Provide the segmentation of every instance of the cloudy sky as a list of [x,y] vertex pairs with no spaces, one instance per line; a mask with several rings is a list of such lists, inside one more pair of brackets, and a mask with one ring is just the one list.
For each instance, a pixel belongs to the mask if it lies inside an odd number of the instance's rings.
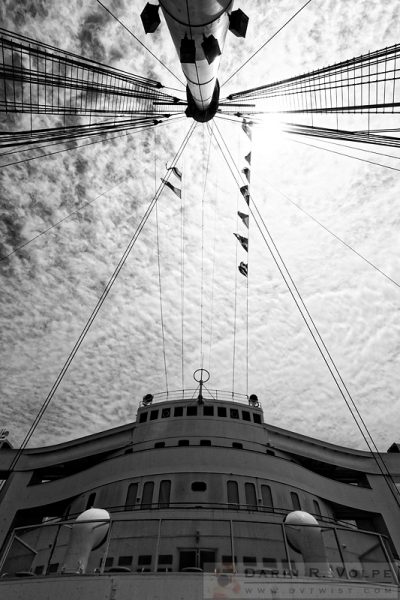
[[[214,143],[210,146],[207,127],[197,126],[179,165],[184,174],[184,303],[182,308],[182,204],[165,188],[158,205],[160,260],[167,371],[166,383],[162,345],[155,213],[151,217],[36,432],[30,445],[52,444],[133,421],[138,403],[145,393],[194,387],[192,373],[203,364],[211,371],[210,388],[258,394],[268,423],[357,449],[366,447],[255,227],[250,224],[249,281],[249,374],[246,388],[246,282],[237,272],[237,263],[246,258],[231,233],[240,230],[236,213],[246,208]],[[13,442],[20,443],[57,376],[152,197],[167,162],[171,161],[191,122],[186,119],[152,130],[0,169],[0,257],[7,254],[87,202],[92,203],[0,264],[0,425],[9,426]],[[398,440],[400,373],[400,290],[301,211],[296,203],[400,284],[400,172],[301,144],[277,133],[274,126],[256,129],[253,140],[252,189],[256,202],[353,397],[381,450]],[[224,88],[227,93],[295,75],[398,42],[400,38],[400,6],[396,0],[315,0]],[[7,0],[0,5],[0,18],[5,28],[125,70],[159,80],[166,86],[177,87],[177,83],[96,1]],[[251,17],[246,41],[228,35],[221,67],[222,82],[303,4],[295,0],[244,0],[234,3]],[[175,72],[180,68],[164,22],[154,36],[144,36],[139,16],[145,1],[105,0],[106,5]],[[218,123],[240,167],[249,148],[247,138],[236,124]],[[399,160],[346,149],[349,154],[399,168]],[[366,129],[366,115],[350,126]],[[13,127],[23,128],[27,119],[16,117]],[[45,118],[34,117],[34,126],[48,125]],[[376,115],[370,122],[371,129],[383,125]],[[384,123],[392,127],[398,120],[388,116]],[[339,127],[350,123],[339,117]],[[182,373],[182,318],[184,331]]]

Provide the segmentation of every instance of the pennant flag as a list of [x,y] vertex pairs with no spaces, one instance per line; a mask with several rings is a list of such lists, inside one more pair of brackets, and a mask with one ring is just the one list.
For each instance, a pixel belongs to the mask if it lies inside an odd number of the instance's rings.
[[250,184],[250,169],[247,167],[246,167],[242,169],[242,173],[244,173],[244,174]]
[[248,264],[247,264],[242,261],[238,267],[239,272],[246,277],[248,276]]
[[248,238],[242,236],[236,233],[234,233],[235,236],[242,246],[247,253],[248,251]]
[[245,186],[240,187],[240,191],[246,201],[246,202],[249,206],[250,195],[248,185],[243,185]]
[[238,215],[242,220],[244,224],[248,229],[249,227],[249,215],[238,211]]
[[161,177],[161,181],[169,188],[180,198],[181,198],[181,190],[169,182],[162,178]]
[[244,157],[246,161],[247,161],[250,166],[251,164],[251,152],[250,152]]
[[179,168],[175,166],[173,167],[167,167],[167,170],[172,170],[172,172],[180,179],[178,180],[182,180],[182,172],[178,169]]
[[252,139],[252,134],[251,127],[252,123],[251,122],[247,122],[244,118],[243,120],[242,125],[242,130],[246,133],[250,140]]

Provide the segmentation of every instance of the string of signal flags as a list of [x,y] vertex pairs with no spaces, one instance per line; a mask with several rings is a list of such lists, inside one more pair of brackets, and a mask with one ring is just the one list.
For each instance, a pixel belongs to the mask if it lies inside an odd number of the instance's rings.
[[[248,207],[250,202],[250,193],[249,189],[251,176],[251,148],[244,158],[247,164],[241,171],[244,175],[248,183],[240,187],[240,192]],[[247,231],[247,236],[241,234],[237,232],[233,234],[246,253],[248,253],[249,241],[248,233],[249,227],[249,214],[238,211],[238,215]],[[161,180],[180,200],[182,196],[182,189],[176,185],[161,177]],[[242,129],[248,138],[250,145],[252,138],[252,122],[243,118]],[[238,266],[238,270],[244,277],[248,277],[248,263],[243,260]],[[182,180],[182,172],[175,166],[171,167],[167,167],[167,170],[171,170],[180,183]]]
[[[251,176],[251,150],[245,155],[244,160],[248,163],[241,171],[244,175],[248,183],[240,187],[240,191],[248,207],[249,206],[250,200],[250,193],[249,189]],[[243,225],[247,230],[247,236],[235,232],[234,235],[246,253],[248,253],[249,243],[249,237],[248,233],[249,227],[249,214],[238,211],[238,215],[240,218]],[[251,128],[252,122],[245,119],[243,119],[242,125],[242,129],[246,135],[251,146],[252,134],[252,130]],[[243,260],[240,263],[238,267],[239,272],[245,277],[248,277],[248,263]]]

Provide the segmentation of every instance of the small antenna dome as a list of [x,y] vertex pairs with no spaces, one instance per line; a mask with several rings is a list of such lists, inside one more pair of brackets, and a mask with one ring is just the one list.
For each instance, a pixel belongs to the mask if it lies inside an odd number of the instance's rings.
[[150,405],[152,403],[154,396],[152,394],[148,393],[143,398],[143,404],[146,406]]
[[251,406],[258,407],[259,405],[259,403],[258,398],[256,394],[251,394],[249,397],[249,405]]

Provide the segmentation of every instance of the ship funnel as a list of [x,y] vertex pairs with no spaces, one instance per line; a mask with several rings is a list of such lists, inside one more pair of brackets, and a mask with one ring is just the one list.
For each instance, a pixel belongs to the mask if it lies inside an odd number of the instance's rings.
[[63,573],[74,573],[85,574],[87,565],[91,551],[102,545],[106,538],[109,527],[110,515],[106,510],[98,508],[92,508],[85,511],[78,516],[75,522],[71,527],[71,534],[62,570]]
[[332,572],[327,561],[326,552],[322,535],[322,531],[316,519],[310,514],[304,511],[293,511],[286,516],[284,520],[288,543],[294,550],[302,555],[305,565],[306,571],[305,576],[332,577]]

